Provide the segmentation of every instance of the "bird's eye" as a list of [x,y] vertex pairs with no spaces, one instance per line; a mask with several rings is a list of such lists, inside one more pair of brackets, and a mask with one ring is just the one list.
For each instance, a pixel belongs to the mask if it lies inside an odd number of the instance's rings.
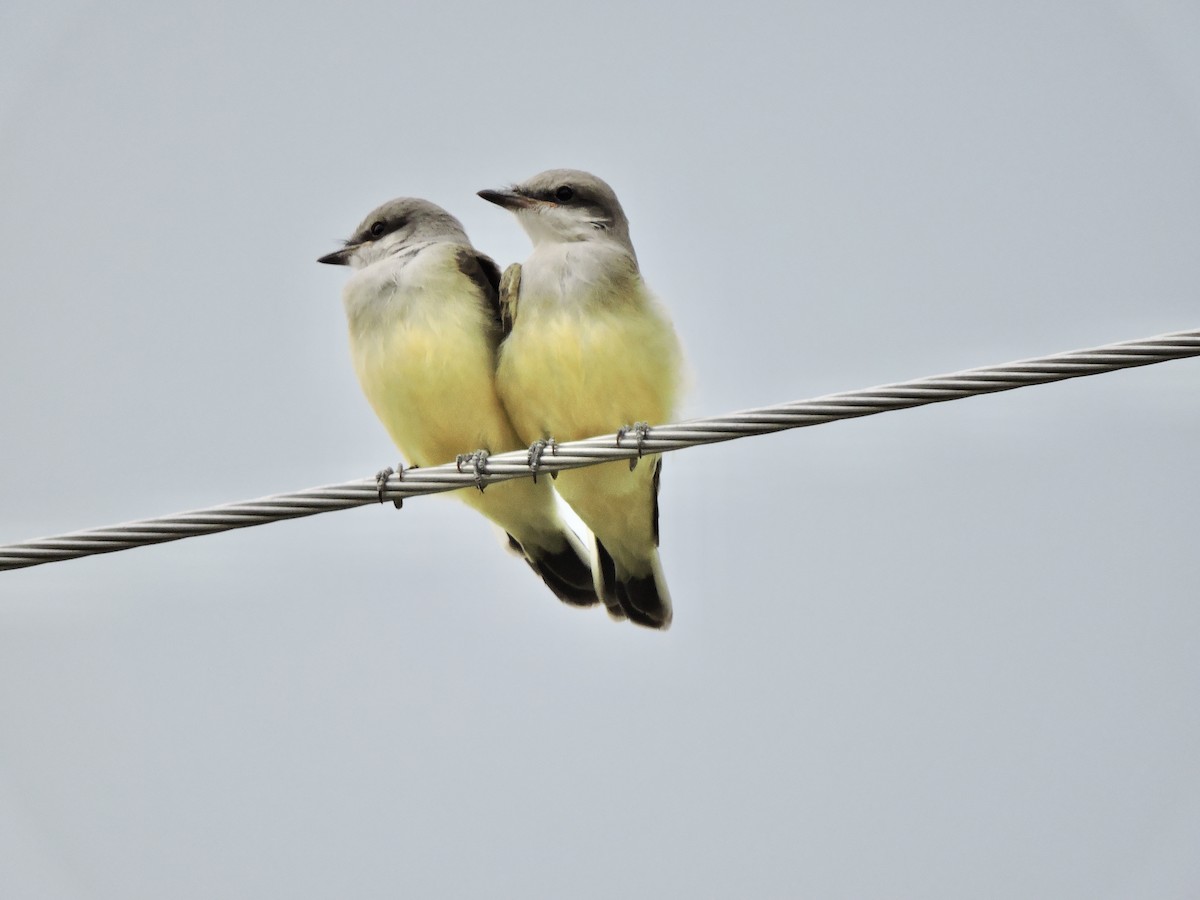
[[564,185],[557,188],[555,195],[556,199],[561,202],[569,202],[574,196],[574,192],[571,187]]
[[386,227],[384,221],[376,221],[371,225],[370,232],[373,236],[377,238],[384,234]]

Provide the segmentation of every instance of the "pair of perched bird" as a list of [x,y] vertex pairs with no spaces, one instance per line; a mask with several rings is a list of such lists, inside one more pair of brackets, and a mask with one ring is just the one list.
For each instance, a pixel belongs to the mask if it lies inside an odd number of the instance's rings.
[[[680,383],[681,351],[670,321],[641,278],[626,216],[612,188],[590,173],[566,169],[546,171],[509,189],[479,191],[479,196],[514,213],[534,244],[530,258],[501,274],[494,261],[474,249],[458,220],[434,203],[412,197],[393,200],[370,213],[341,248],[319,260],[356,269],[343,291],[355,371],[371,406],[411,465],[430,466],[463,458],[464,451],[503,452],[529,446],[531,461],[556,440],[572,440],[671,420]],[[557,513],[549,479],[516,479],[456,494],[505,530],[510,542],[561,601],[585,607],[603,601],[612,616],[657,629],[669,626],[673,610],[658,558],[658,493],[661,459],[653,454],[632,469],[622,461],[560,472],[554,486],[595,536],[595,563]]]

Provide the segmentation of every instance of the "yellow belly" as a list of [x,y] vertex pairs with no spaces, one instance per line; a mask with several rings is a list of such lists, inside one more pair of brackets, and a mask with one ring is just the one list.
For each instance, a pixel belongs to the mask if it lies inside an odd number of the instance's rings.
[[[454,461],[457,455],[483,449],[497,453],[523,448],[496,396],[492,375],[492,352],[485,336],[465,329],[433,329],[420,325],[396,323],[380,334],[352,337],[352,357],[364,394],[409,464],[425,467]],[[523,479],[491,485],[483,494],[472,487],[451,494],[478,510],[519,540],[540,545],[548,534],[558,534],[559,526],[549,482]]]
[[457,455],[483,448],[495,453],[519,448],[520,444],[499,404],[492,381],[492,354],[483,336],[451,331],[439,332],[399,323],[381,335],[377,334],[352,341],[352,353],[359,380],[371,406],[410,463],[424,467],[452,461]]
[[584,316],[573,310],[552,311],[533,317],[521,313],[513,332],[501,347],[496,379],[497,390],[521,439],[527,443],[546,437],[570,440],[611,432],[634,422],[663,423],[672,417],[679,387],[680,351],[673,329],[655,307],[636,309],[625,306],[618,310],[594,309]]

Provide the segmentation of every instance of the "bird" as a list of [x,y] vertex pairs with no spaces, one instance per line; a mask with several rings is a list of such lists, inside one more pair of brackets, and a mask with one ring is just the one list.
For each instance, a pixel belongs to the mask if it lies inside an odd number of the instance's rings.
[[[342,291],[354,371],[371,407],[408,462],[420,468],[469,458],[477,468],[487,454],[524,448],[495,391],[494,376],[500,332],[498,297],[499,271],[492,259],[474,249],[459,220],[434,202],[403,196],[383,204],[368,214],[341,248],[319,258],[319,263],[348,266],[354,270]],[[575,607],[599,603],[587,551],[558,514],[553,491],[545,481],[522,478],[451,492],[504,530],[509,548],[521,556],[559,599]]]
[[[672,420],[682,382],[683,361],[680,343],[667,313],[643,281],[623,208],[611,186],[591,173],[570,169],[552,169],[506,189],[478,191],[479,197],[512,212],[533,243],[531,256],[505,271],[500,302],[506,335],[500,347],[496,376],[497,391],[521,439],[530,443],[531,456],[540,453],[547,443],[619,431],[619,435],[636,432],[639,449],[649,426]],[[618,462],[559,472],[555,489],[595,535],[595,585],[611,616],[652,628],[666,629],[674,614],[658,551],[661,456],[648,454],[640,466]]]

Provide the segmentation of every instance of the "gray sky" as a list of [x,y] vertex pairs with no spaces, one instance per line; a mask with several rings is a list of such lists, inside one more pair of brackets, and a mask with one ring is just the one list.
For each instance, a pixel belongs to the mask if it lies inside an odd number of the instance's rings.
[[[1200,610],[1196,585],[1200,362],[1189,361],[672,454],[663,474],[663,559],[677,607],[674,628],[660,635],[563,607],[497,544],[487,522],[447,498],[426,498],[0,575],[0,864],[8,896],[45,898],[510,896],[533,897],[1194,897],[1200,890]],[[555,165],[593,169],[621,194],[646,277],[672,311],[694,374],[685,413],[698,416],[1200,325],[1200,10],[1192,2],[816,4],[435,4],[7,3],[0,28],[0,543],[366,476],[397,457],[351,373],[339,293],[346,272],[315,264],[374,205],[396,195],[426,196],[457,214],[478,246],[506,264],[529,250],[512,218],[473,195]]]

